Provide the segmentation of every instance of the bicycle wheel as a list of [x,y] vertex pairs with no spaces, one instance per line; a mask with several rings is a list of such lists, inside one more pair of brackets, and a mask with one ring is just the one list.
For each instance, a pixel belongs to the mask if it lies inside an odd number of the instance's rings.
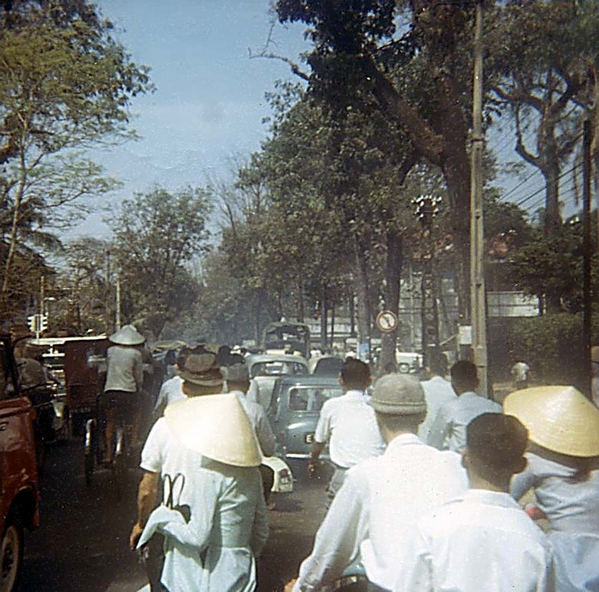
[[113,471],[113,477],[117,501],[122,501],[125,492],[128,472],[126,454],[126,443],[124,426],[120,425],[116,430],[114,459],[112,467]]
[[84,462],[85,478],[85,482],[88,487],[92,484],[92,479],[95,463],[96,433],[95,424],[95,420],[90,419],[86,422],[85,431],[85,436],[84,440],[85,448]]

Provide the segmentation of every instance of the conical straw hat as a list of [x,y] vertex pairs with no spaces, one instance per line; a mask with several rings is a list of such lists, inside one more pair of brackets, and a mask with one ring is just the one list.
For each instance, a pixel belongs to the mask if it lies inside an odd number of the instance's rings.
[[208,458],[229,465],[241,467],[258,467],[262,461],[260,450],[253,428],[242,406],[235,394],[221,394],[199,396],[171,404],[166,409],[164,414],[168,428],[184,446],[199,453]]
[[111,335],[109,339],[113,343],[119,345],[140,345],[145,342],[145,338],[136,330],[134,326],[129,324],[124,326],[118,331]]
[[504,402],[504,412],[518,418],[529,431],[529,437],[532,442],[554,452],[577,457],[590,457],[599,455],[599,410],[585,396],[572,386],[544,386],[524,389],[514,392],[507,396]]

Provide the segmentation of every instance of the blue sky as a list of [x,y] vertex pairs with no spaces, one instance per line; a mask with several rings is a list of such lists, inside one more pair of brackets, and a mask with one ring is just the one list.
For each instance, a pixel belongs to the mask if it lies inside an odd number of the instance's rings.
[[[126,47],[136,62],[149,66],[156,92],[136,99],[132,102],[133,126],[142,139],[104,151],[94,151],[92,157],[105,166],[107,174],[122,180],[125,185],[110,198],[111,202],[159,184],[169,189],[205,183],[208,175],[224,179],[229,175],[231,157],[248,155],[258,149],[269,128],[261,121],[271,113],[264,94],[273,90],[276,79],[293,79],[289,67],[281,61],[266,59],[250,59],[249,52],[259,53],[268,38],[273,16],[269,11],[269,0],[98,0],[97,4],[105,16],[115,24],[115,37]],[[307,47],[301,26],[285,27],[277,23],[273,31],[271,51],[294,59]],[[107,231],[98,213],[76,229],[75,234],[105,235]]]

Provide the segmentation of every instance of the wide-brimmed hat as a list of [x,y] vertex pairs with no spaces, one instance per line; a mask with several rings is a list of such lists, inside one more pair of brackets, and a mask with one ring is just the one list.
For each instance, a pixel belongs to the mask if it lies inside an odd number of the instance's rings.
[[193,397],[183,401],[178,401],[168,406],[165,411],[165,419],[169,429],[182,445],[210,459],[229,465],[240,467],[257,467],[262,463],[262,457],[255,433],[245,411],[234,393]]
[[110,341],[115,344],[120,345],[140,345],[144,343],[145,339],[136,329],[133,325],[129,324],[124,326],[119,330],[110,336]]
[[591,347],[591,361],[595,363],[599,363],[599,344],[595,346]]
[[585,396],[572,386],[539,386],[515,391],[506,397],[503,404],[505,413],[517,417],[529,431],[529,439],[534,443],[553,452],[579,457],[591,457],[599,455],[599,410]]
[[223,377],[219,366],[216,359],[216,355],[210,352],[205,353],[197,354],[190,353],[186,358],[184,365],[179,371],[180,377],[186,382],[205,387],[214,387],[223,384]]
[[385,375],[378,379],[374,386],[373,394],[368,403],[379,413],[391,415],[415,415],[423,413],[427,410],[424,391],[420,383],[416,378],[400,374],[393,373]]

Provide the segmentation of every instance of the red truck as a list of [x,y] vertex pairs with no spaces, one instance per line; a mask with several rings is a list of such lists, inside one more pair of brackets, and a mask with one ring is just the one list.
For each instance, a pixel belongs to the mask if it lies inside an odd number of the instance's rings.
[[24,552],[24,529],[32,530],[39,525],[39,495],[34,424],[35,413],[28,398],[20,393],[15,361],[9,335],[0,334],[0,529],[1,534],[0,551],[0,590],[9,592],[17,588]]

